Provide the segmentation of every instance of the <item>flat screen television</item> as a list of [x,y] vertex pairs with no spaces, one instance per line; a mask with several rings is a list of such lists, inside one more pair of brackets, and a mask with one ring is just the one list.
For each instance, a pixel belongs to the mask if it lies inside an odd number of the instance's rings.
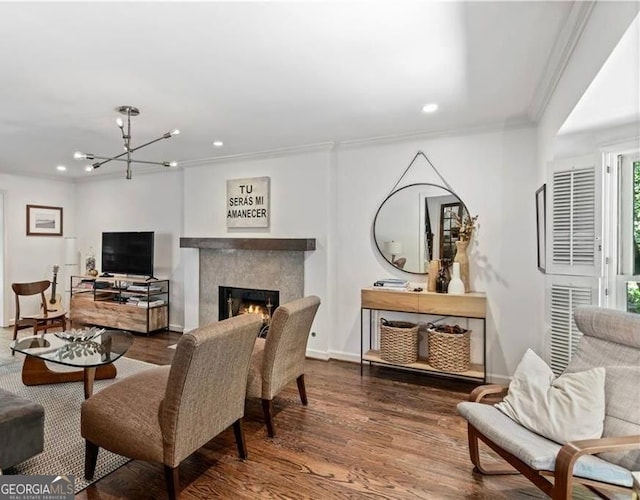
[[145,276],[153,276],[154,266],[154,232],[102,232],[102,272],[109,273]]

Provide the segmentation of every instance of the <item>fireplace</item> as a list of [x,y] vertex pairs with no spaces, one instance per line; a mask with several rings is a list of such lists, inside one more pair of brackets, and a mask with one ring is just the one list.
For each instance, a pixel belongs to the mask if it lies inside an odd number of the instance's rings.
[[262,316],[263,322],[263,326],[260,333],[260,337],[265,337],[268,331],[272,315],[275,310],[279,305],[279,291],[273,290],[266,290],[223,286],[219,286],[218,295],[218,312],[219,320],[223,320],[241,314],[258,314]]

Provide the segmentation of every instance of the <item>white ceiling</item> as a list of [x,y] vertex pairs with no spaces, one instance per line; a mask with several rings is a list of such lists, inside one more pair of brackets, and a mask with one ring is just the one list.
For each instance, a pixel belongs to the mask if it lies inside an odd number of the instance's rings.
[[[179,160],[191,165],[207,158],[316,144],[535,121],[553,80],[552,56],[562,49],[555,41],[567,39],[561,35],[574,29],[571,2],[390,2],[381,3],[339,2],[285,3],[151,3],[0,3],[0,138],[0,172],[78,177],[125,171],[122,165],[109,164],[90,174],[83,171],[85,164],[71,159],[75,150],[111,156],[123,152],[114,109],[121,105],[138,106],[142,114],[133,121],[133,147],[176,127],[182,134],[136,153],[135,158],[151,160]],[[422,105],[436,101],[440,110],[429,115],[420,112]],[[214,138],[225,141],[222,149],[211,146]],[[56,173],[55,165],[67,165],[67,172]]]
[[559,134],[569,134],[595,130],[605,127],[614,127],[627,124],[640,122],[640,14],[625,33],[560,129]]

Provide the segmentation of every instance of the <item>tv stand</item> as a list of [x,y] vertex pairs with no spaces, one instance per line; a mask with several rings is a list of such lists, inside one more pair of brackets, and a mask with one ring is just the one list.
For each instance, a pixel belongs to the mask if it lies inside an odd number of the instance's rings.
[[70,318],[72,323],[94,325],[140,333],[149,334],[156,331],[169,329],[169,297],[170,285],[169,280],[144,281],[142,277],[109,277],[71,276]]

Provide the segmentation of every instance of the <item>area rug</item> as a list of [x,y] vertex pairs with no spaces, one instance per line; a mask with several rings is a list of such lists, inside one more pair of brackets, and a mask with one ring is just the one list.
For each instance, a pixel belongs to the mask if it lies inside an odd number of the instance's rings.
[[[43,405],[45,409],[45,437],[44,452],[12,468],[6,470],[4,474],[39,475],[75,475],[75,494],[92,483],[112,472],[130,460],[102,449],[99,453],[94,479],[90,481],[84,480],[84,466],[85,444],[80,434],[80,406],[84,399],[82,382],[34,386],[25,386],[21,380],[22,356],[17,355],[12,362],[0,366],[0,387],[13,393]],[[126,358],[121,358],[115,362],[118,372],[117,378],[109,380],[95,380],[94,385],[94,394],[117,380],[156,366],[151,364]]]

